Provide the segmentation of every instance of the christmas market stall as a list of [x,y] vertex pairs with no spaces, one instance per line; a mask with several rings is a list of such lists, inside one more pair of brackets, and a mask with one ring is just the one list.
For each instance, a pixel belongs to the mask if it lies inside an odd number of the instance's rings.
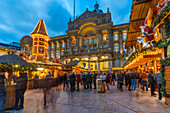
[[0,56],[0,72],[5,72],[5,75],[7,79],[6,82],[7,85],[6,90],[6,96],[5,109],[8,109],[14,107],[15,103],[15,89],[16,91],[15,86],[16,86],[14,82],[13,81],[12,76],[13,78],[13,72],[14,72],[18,73],[17,75],[19,76],[19,71],[26,71],[28,73],[33,70],[34,70],[34,66],[27,62],[23,59],[21,58],[17,55],[13,53],[11,54]]
[[86,72],[87,72],[87,69],[85,69],[83,63],[80,61],[70,61],[69,63],[65,65],[66,69],[69,70],[70,70],[75,73]]
[[140,70],[147,70],[152,69],[154,73],[158,73],[157,72],[160,67],[160,70],[162,78],[161,89],[163,96],[165,96],[165,103],[170,105],[170,72],[169,74],[170,68],[170,52],[169,54],[170,48],[170,1],[168,0],[138,0],[134,0],[133,2],[130,19],[128,34],[126,44],[126,49],[130,49],[130,53],[125,64],[122,66],[126,69],[138,68]]

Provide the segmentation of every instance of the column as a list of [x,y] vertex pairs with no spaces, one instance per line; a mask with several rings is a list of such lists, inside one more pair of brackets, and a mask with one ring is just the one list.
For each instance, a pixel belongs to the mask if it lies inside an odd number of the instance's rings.
[[82,40],[82,36],[79,36],[79,53],[81,53],[83,43]]
[[54,58],[56,58],[56,42],[52,42],[54,43],[54,51],[53,49]]
[[100,30],[99,35],[99,47],[101,51],[102,48],[102,34]]
[[96,57],[98,58],[98,63],[97,61],[98,65],[98,74],[100,71],[100,64],[99,59],[100,61],[100,56]]
[[[88,72],[90,72],[90,63],[89,61],[88,64]],[[90,57],[87,59],[90,61]]]
[[122,31],[119,31],[119,36],[118,34],[119,42],[119,49],[121,55],[123,52],[123,44],[122,35]]
[[49,44],[49,51],[48,49],[49,53],[49,59],[51,59],[51,43],[49,41],[48,46]]
[[64,52],[67,52],[67,40],[64,40]]
[[78,42],[78,37],[76,35],[76,46],[75,44],[76,48],[76,52],[78,52],[78,47],[79,49],[78,45],[79,46],[78,44],[79,40]]
[[[112,61],[108,61],[108,67],[110,69],[108,69],[110,73],[112,70]],[[109,56],[108,59],[111,59],[111,56]]]
[[61,48],[62,46],[61,41],[59,41],[59,58],[61,58]]
[[112,31],[110,29],[108,32],[109,44],[109,50],[113,49],[112,48],[112,41],[113,43],[112,36]]
[[68,44],[69,42],[68,46],[69,45],[68,49],[70,54],[71,52],[71,37],[69,35],[69,41]]

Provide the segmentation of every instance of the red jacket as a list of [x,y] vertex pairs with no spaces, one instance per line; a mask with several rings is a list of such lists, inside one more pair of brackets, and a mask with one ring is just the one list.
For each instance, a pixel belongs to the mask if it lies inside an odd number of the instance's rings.
[[77,74],[77,82],[80,83],[81,83],[80,74]]

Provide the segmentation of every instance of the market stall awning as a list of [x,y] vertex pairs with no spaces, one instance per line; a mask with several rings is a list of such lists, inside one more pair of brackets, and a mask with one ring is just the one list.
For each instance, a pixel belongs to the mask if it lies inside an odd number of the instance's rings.
[[81,61],[71,61],[64,66],[75,66]]
[[150,3],[151,0],[134,0],[133,4],[132,5],[132,9],[130,19],[128,34],[126,44],[126,48],[132,47],[136,45],[137,40],[137,36],[138,38],[141,34],[141,32],[140,25],[144,24],[145,19],[147,15]]
[[129,60],[128,58],[127,64],[126,62],[124,66],[122,66],[126,69],[129,69],[134,68],[138,66],[143,65],[147,63],[156,59],[160,59],[163,53],[163,50],[161,49],[157,49],[155,50],[151,50],[144,52],[139,53],[135,56],[133,56],[135,57],[131,59],[133,60]]
[[0,63],[8,64],[12,65],[16,65],[27,66],[34,66],[32,65],[20,57],[14,53],[11,53],[11,54],[0,56]]

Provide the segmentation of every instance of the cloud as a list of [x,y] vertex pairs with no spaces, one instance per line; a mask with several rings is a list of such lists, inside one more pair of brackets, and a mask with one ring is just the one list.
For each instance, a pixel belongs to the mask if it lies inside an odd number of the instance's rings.
[[5,31],[8,32],[14,31],[12,27],[6,25],[0,24],[0,29]]

